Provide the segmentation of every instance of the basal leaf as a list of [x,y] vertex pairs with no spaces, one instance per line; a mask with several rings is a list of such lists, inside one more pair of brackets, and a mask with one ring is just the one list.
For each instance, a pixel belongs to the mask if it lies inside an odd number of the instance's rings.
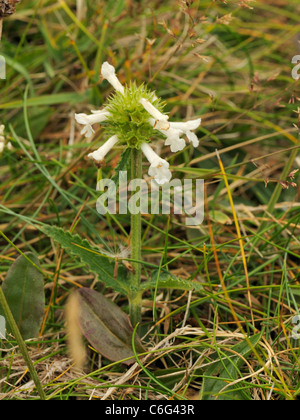
[[127,285],[127,273],[125,268],[119,265],[117,276],[115,278],[115,264],[113,258],[110,258],[101,254],[101,250],[94,247],[86,240],[81,238],[79,235],[73,235],[69,232],[67,232],[62,229],[55,226],[48,226],[44,225],[41,229],[45,234],[53,239],[57,242],[70,254],[78,258],[89,267],[91,271],[95,273],[99,276],[99,280],[116,291],[126,295],[128,294]]
[[[38,336],[44,313],[45,302],[43,274],[35,267],[40,267],[38,258],[33,253],[26,253],[27,258],[35,264],[33,266],[24,256],[20,256],[12,265],[8,272],[2,287],[5,296],[11,311],[22,335],[24,340]],[[1,306],[0,308],[0,314],[4,315]],[[8,333],[10,331],[9,324],[7,326]]]
[[[75,292],[79,294],[80,310],[79,318],[80,320],[80,326],[82,333],[88,341],[98,352],[111,361],[119,361],[128,358],[132,356],[132,359],[124,361],[125,364],[132,364],[135,360],[131,342],[132,338],[133,330],[128,317],[117,305],[98,292],[87,288],[82,288]],[[145,352],[140,340],[136,335],[135,347],[138,353]]]

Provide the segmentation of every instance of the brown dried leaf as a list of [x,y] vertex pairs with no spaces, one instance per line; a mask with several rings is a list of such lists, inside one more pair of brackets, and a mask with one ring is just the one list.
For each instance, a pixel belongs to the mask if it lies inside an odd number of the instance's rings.
[[[111,361],[122,361],[126,364],[132,364],[135,360],[134,354],[131,341],[132,339],[133,329],[128,316],[114,303],[101,294],[93,290],[86,288],[82,288],[76,292],[79,297],[80,311],[79,320],[82,333],[89,342],[98,352]],[[144,352],[144,349],[139,338],[135,336],[135,346],[138,353]],[[133,357],[129,360],[123,360],[131,357]]]

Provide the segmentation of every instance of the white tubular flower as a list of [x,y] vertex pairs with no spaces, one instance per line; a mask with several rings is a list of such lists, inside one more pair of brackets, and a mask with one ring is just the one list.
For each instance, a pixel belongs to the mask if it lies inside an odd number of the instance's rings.
[[[153,117],[157,125],[158,124],[163,125],[163,122],[165,127],[169,127],[169,123],[165,123],[167,122],[169,118],[168,115],[163,114],[148,100],[144,98],[143,97],[140,101],[140,102],[148,113]],[[158,129],[163,127],[157,127]]]
[[115,145],[119,140],[117,136],[115,135],[114,135],[105,143],[97,150],[93,152],[88,155],[89,158],[94,160],[98,162],[102,162],[107,154]]
[[150,117],[149,122],[153,127],[153,128],[158,129],[161,133],[167,137],[165,144],[166,146],[170,146],[170,148],[173,153],[183,150],[186,145],[186,143],[184,139],[180,138],[181,135],[185,133],[183,132],[185,131],[174,128],[171,127],[172,123],[168,123],[169,127],[165,129],[159,129],[157,125],[155,120],[151,118]]
[[153,177],[159,185],[162,185],[169,182],[171,179],[172,175],[169,169],[169,163],[165,160],[159,157],[147,143],[142,143],[141,149],[150,163],[150,167],[148,172],[149,176]]
[[199,141],[196,135],[196,134],[191,131],[197,129],[200,125],[202,120],[201,121],[201,118],[198,119],[185,122],[171,122],[170,125],[170,129],[174,129],[179,130],[185,133],[190,143],[191,142],[195,148],[199,146]]
[[165,143],[166,146],[170,146],[170,150],[174,153],[175,153],[184,149],[186,145],[186,143],[184,139],[179,136],[184,133],[176,129],[171,128],[168,130],[161,130],[159,131],[163,134],[167,136]]
[[81,130],[81,134],[86,136],[88,138],[92,137],[95,132],[93,128],[92,127],[93,124],[100,123],[106,120],[110,114],[109,113],[109,112],[104,109],[102,110],[96,111],[92,111],[92,115],[83,114],[85,113],[75,114],[75,118],[78,123],[84,125],[84,127],[82,131]]
[[199,145],[199,140],[195,133],[191,132],[192,131],[187,131],[186,134],[188,139],[190,143],[192,143],[194,148],[197,148]]
[[180,138],[184,133],[195,148],[199,146],[199,141],[196,135],[190,130],[194,130],[199,127],[201,123],[201,119],[198,119],[181,123],[182,122],[169,122],[167,115],[163,114],[157,109],[154,106],[148,99],[142,98],[140,102],[146,110],[153,118],[149,118],[149,122],[153,127],[153,128],[158,130],[167,137],[165,145],[169,145],[173,153],[183,150],[186,144],[184,139]]
[[124,88],[118,79],[115,73],[115,68],[107,62],[104,62],[101,68],[101,73],[103,78],[107,80],[115,89],[123,94],[124,94]]

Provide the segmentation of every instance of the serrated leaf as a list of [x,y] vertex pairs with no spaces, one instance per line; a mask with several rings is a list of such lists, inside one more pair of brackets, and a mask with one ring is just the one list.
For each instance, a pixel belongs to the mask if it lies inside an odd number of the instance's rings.
[[[82,333],[88,341],[98,352],[111,361],[119,361],[123,360],[125,364],[131,364],[135,361],[132,345],[132,339],[133,329],[128,316],[114,303],[101,294],[93,290],[86,288],[82,288],[76,291],[79,296],[80,311],[79,318],[80,326]],[[135,336],[135,345],[137,353],[141,353],[145,351],[138,336]],[[132,359],[124,361],[130,356]]]
[[[202,400],[245,400],[244,394],[233,386],[226,389],[222,395],[222,389],[230,383],[239,378],[239,371],[245,362],[243,361],[251,354],[252,349],[249,345],[247,340],[245,340],[231,348],[232,352],[230,351],[221,352],[220,355],[222,359],[221,361],[217,352],[214,357],[218,359],[207,368],[204,375],[202,388],[200,396]],[[249,338],[251,344],[254,349],[261,339],[261,334],[257,334]]]
[[[26,253],[27,258],[35,264],[33,265],[23,256],[18,257],[10,268],[4,281],[2,288],[11,311],[24,340],[36,337],[38,336],[44,313],[45,304],[44,287],[43,274],[35,267],[40,267],[38,258],[33,253]],[[0,306],[0,314],[4,315],[2,308]],[[11,332],[9,326],[7,326],[8,332]]]
[[120,177],[119,175],[120,171],[128,171],[130,166],[131,156],[131,149],[129,148],[127,148],[122,152],[120,160],[116,168],[115,169],[115,175],[111,178],[114,183],[115,183],[116,187],[116,189],[119,185]]
[[44,225],[41,229],[43,233],[56,241],[70,254],[77,257],[85,264],[89,267],[91,271],[95,273],[99,276],[99,280],[116,291],[126,295],[128,294],[127,279],[127,273],[124,267],[120,265],[118,268],[118,272],[115,279],[115,265],[114,260],[101,254],[101,250],[94,247],[86,240],[81,238],[78,234],[73,235],[69,232],[66,232],[62,229],[55,226],[48,226]]
[[196,281],[192,281],[179,278],[166,271],[161,271],[161,273],[157,270],[153,272],[151,282],[146,282],[142,284],[142,290],[147,290],[153,288],[169,288],[190,291],[203,291],[203,287],[200,283]]

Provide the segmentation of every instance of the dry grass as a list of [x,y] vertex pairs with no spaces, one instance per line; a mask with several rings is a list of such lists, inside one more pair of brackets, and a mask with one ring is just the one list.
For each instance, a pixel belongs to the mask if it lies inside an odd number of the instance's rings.
[[[298,34],[300,27],[298,0],[176,2],[172,1],[69,1],[41,0],[20,4],[16,14],[4,23],[2,50],[8,62],[8,80],[0,84],[0,123],[5,123],[7,140],[12,141],[15,151],[7,151],[0,159],[0,227],[15,247],[1,238],[0,281],[4,278],[18,251],[31,250],[38,255],[44,272],[47,309],[40,338],[29,343],[30,353],[49,399],[84,399],[131,400],[197,399],[202,386],[205,373],[217,355],[221,363],[223,353],[244,340],[244,331],[251,335],[261,331],[261,337],[255,348],[238,369],[238,376],[229,381],[217,398],[222,398],[234,385],[243,392],[244,399],[261,400],[297,399],[299,394],[299,342],[291,338],[293,316],[299,313],[299,187],[283,189],[279,181],[285,181],[292,170],[299,167],[298,84],[291,76],[291,58],[299,52]],[[190,148],[172,157],[167,147],[164,151],[177,177],[205,178],[206,182],[206,220],[200,227],[187,229],[181,216],[145,216],[143,220],[143,257],[145,262],[164,267],[180,278],[197,280],[204,285],[201,293],[187,293],[176,290],[159,290],[153,312],[153,292],[144,293],[143,330],[147,351],[138,362],[127,368],[121,363],[111,363],[89,347],[85,373],[75,371],[67,351],[64,318],[65,303],[72,290],[84,286],[103,292],[127,312],[127,301],[103,285],[81,264],[37,231],[34,224],[39,222],[58,225],[68,230],[73,225],[79,234],[98,246],[103,238],[113,254],[119,253],[118,244],[127,245],[130,222],[127,217],[100,219],[95,210],[97,195],[95,191],[96,169],[84,158],[89,150],[104,139],[100,128],[92,145],[86,143],[74,121],[74,113],[100,107],[111,90],[99,80],[99,65],[107,58],[116,66],[122,83],[135,79],[139,83],[146,81],[165,100],[172,119],[185,119],[202,116],[203,124],[198,133],[202,143],[196,152]],[[0,364],[0,399],[36,399],[36,390],[27,373],[27,368],[12,338],[11,345],[4,343]],[[117,148],[102,175],[111,176],[121,153]],[[27,105],[28,119],[23,111],[25,87],[29,89]],[[143,279],[148,279],[150,271],[146,265],[143,269]],[[30,136],[34,139],[37,155],[33,152]],[[216,147],[223,165],[217,160]]]

